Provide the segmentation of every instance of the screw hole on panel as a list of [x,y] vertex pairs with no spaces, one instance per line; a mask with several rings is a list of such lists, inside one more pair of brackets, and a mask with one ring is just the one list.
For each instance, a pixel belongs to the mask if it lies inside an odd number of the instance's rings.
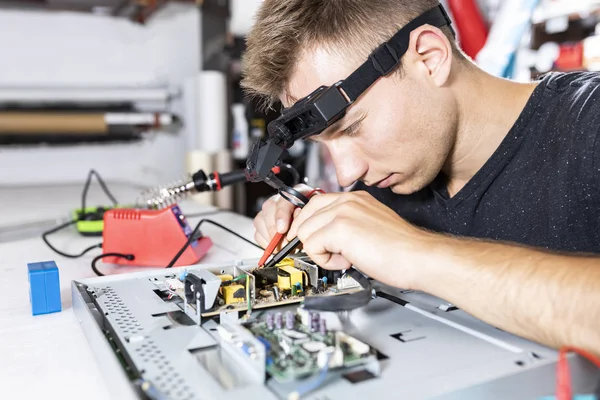
[[531,352],[530,355],[533,358],[538,359],[542,359],[542,357],[538,354],[534,352]]

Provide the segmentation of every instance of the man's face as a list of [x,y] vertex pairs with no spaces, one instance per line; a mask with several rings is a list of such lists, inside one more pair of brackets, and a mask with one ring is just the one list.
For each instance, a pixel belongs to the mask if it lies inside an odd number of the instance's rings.
[[[348,109],[339,126],[333,127],[310,139],[323,143],[331,153],[336,168],[338,180],[341,186],[346,187],[359,180],[370,186],[389,187],[394,193],[407,194],[420,190],[431,182],[439,173],[452,148],[457,124],[454,100],[448,91],[434,85],[424,69],[406,60],[408,53],[404,60],[404,72],[401,77],[394,73],[377,81]],[[349,62],[342,57],[320,48],[302,55],[290,80],[287,91],[280,97],[285,107],[289,107],[298,99],[305,97],[321,85],[329,86],[347,77],[359,66],[361,62]]]

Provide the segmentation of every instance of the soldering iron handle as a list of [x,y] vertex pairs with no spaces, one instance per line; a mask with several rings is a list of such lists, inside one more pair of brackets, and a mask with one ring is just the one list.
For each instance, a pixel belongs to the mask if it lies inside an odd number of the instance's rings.
[[220,174],[216,173],[214,174],[219,183],[219,187],[216,188],[218,190],[224,187],[239,183],[245,182],[246,180],[245,170],[242,169],[234,171]]
[[[218,191],[227,186],[247,181],[246,173],[244,169],[233,171],[225,173],[221,173],[215,172],[210,176],[212,180],[214,180],[216,186],[212,189]],[[275,174],[278,174],[282,171],[280,167],[274,167],[271,171]]]

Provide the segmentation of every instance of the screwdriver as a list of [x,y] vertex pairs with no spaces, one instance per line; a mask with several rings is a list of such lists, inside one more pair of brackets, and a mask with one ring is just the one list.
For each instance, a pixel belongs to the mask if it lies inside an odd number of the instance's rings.
[[273,253],[275,249],[279,244],[282,240],[284,236],[285,235],[281,233],[277,233],[266,248],[258,264],[259,267],[264,265],[266,261]]
[[285,246],[281,250],[281,251],[274,255],[272,259],[265,265],[265,268],[269,268],[273,267],[282,261],[300,245],[300,240],[297,236]]
[[[258,264],[260,269],[264,264],[264,267],[273,267],[284,259],[300,245],[300,241],[297,237],[288,243],[281,251],[274,255],[272,259],[266,264],[265,263],[268,257],[272,255],[275,249],[281,242],[285,234],[280,233],[276,233],[267,247],[265,251]],[[321,194],[326,193],[322,190],[317,188],[309,192],[307,196],[310,199],[313,195],[317,194]]]

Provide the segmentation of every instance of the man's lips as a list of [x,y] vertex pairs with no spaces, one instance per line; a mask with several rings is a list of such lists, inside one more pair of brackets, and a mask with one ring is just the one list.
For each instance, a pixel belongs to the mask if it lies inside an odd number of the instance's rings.
[[372,184],[373,185],[368,185],[371,186],[381,188],[387,188],[392,183],[393,177],[393,173],[385,178],[379,181]]

